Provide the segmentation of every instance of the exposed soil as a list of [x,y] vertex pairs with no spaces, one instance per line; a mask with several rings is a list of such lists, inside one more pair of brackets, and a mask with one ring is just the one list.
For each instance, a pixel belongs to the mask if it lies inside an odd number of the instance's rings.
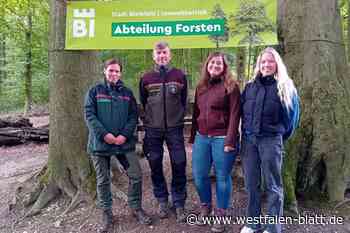
[[[11,210],[10,206],[14,203],[15,190],[24,182],[36,173],[46,164],[48,156],[48,145],[27,144],[14,147],[0,148],[0,233],[7,233],[13,232],[24,233],[46,233],[63,232],[67,233],[80,232],[85,233],[98,231],[100,221],[100,210],[87,204],[82,204],[75,210],[63,216],[60,216],[70,202],[64,196],[49,205],[39,215],[32,217],[22,218],[23,212]],[[113,210],[115,217],[115,225],[114,232],[127,232],[131,233],[146,232],[162,233],[205,232],[210,232],[210,226],[192,226],[188,224],[177,224],[173,214],[170,219],[160,220],[157,216],[157,204],[152,192],[152,186],[150,178],[150,172],[146,159],[141,159],[144,177],[143,190],[143,208],[153,217],[154,223],[150,226],[144,226],[137,224],[135,220],[129,215],[127,205],[124,200],[114,197]],[[327,217],[338,216],[343,218],[344,223],[332,225],[294,224],[283,225],[283,232],[288,233],[302,233],[307,232],[330,233],[343,233],[350,232],[349,211],[338,212],[338,211],[321,208],[317,205],[306,208],[301,204],[301,214],[310,216],[317,214],[321,214]],[[232,208],[230,212],[232,216],[244,216],[247,199],[241,179],[234,179],[234,187],[232,197]],[[188,213],[198,213],[198,198],[191,179],[190,160],[191,149],[189,145],[187,150],[189,159],[188,168],[188,200],[186,204],[186,209]],[[44,125],[48,123],[48,116],[44,117],[33,117],[32,119],[35,126]],[[171,176],[168,156],[165,156],[165,172],[169,182]],[[232,225],[227,226],[227,232],[238,232],[243,225]],[[120,187],[123,191],[127,191],[127,182],[120,182],[123,183]],[[127,181],[127,177],[121,177],[122,181]],[[215,190],[215,181],[213,180],[213,190]]]

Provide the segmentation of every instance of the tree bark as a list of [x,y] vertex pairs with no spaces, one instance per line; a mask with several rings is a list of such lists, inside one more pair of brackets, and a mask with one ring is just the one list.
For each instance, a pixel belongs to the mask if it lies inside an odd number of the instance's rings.
[[348,28],[347,32],[347,36],[346,40],[347,38],[348,56],[348,64],[350,64],[350,0],[348,0],[347,5],[348,3],[348,19],[347,26],[348,26],[347,30]]
[[247,67],[248,69],[246,77],[249,79],[250,79],[251,75],[251,56],[252,44],[253,43],[249,42],[248,49],[248,62]]
[[6,68],[6,39],[4,35],[5,34],[1,34],[0,37],[0,95],[2,94],[3,90],[3,84],[4,80],[6,80],[7,73]]
[[284,60],[287,66],[290,77],[294,80],[301,98],[301,121],[300,126],[295,135],[286,146],[285,177],[286,197],[287,201],[295,201],[294,189],[299,194],[305,194],[305,198],[324,197],[331,201],[343,201],[350,169],[350,150],[349,146],[350,126],[349,116],[350,112],[349,75],[346,64],[346,57],[341,28],[340,13],[336,0],[323,1],[321,5],[319,0],[278,0],[278,35],[284,54]]
[[245,64],[246,58],[245,47],[238,47],[237,50],[236,67],[237,78],[240,84],[241,84],[241,88],[243,88],[245,84]]
[[[38,213],[44,206],[59,194],[63,193],[72,199],[71,204],[66,210],[70,210],[82,201],[86,200],[90,200],[91,194],[95,195],[95,176],[93,167],[86,152],[87,134],[87,129],[84,122],[83,111],[84,96],[87,91],[89,86],[93,85],[97,80],[102,80],[100,75],[102,68],[95,51],[68,51],[64,50],[65,40],[65,35],[66,5],[65,1],[50,0],[50,43],[49,47],[50,71],[50,132],[49,155],[47,169],[41,179],[40,189],[32,195],[39,198],[32,198],[26,203],[35,202],[28,214],[31,215]],[[39,190],[40,195],[36,195]]]
[[32,107],[32,39],[33,27],[32,23],[33,9],[31,9],[30,1],[28,1],[28,5],[27,24],[27,30],[25,31],[26,53],[26,60],[24,76],[24,87],[25,99],[24,112],[24,116],[26,116],[31,109]]
[[2,95],[3,91],[3,84],[4,80],[6,80],[7,71],[6,70],[6,37],[5,30],[6,30],[4,25],[5,15],[5,7],[2,7],[0,10],[1,23],[0,28],[1,32],[0,33],[0,96]]
[[0,97],[3,93],[3,84],[7,77],[6,60],[6,43],[7,33],[7,29],[5,25],[5,6],[4,6],[0,8]]

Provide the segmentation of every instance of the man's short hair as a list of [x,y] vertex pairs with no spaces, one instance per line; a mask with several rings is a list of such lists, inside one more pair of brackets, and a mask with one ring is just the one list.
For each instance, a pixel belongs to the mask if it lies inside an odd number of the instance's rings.
[[104,62],[104,69],[107,69],[108,66],[114,64],[118,64],[120,68],[120,71],[122,71],[122,64],[118,59],[114,58],[111,58],[107,60]]
[[164,49],[168,47],[169,49],[169,44],[165,41],[160,41],[156,43],[154,47],[154,49]]

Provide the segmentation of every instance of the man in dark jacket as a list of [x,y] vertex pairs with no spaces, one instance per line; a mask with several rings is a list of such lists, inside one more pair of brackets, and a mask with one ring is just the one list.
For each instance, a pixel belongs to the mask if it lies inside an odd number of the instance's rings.
[[91,156],[92,161],[96,171],[97,187],[97,192],[99,204],[103,211],[103,223],[102,232],[110,232],[113,228],[112,200],[111,189],[111,179],[110,175],[111,157],[115,156],[126,171],[129,178],[128,203],[132,214],[141,224],[151,224],[151,219],[143,210],[141,206],[142,194],[142,174],[135,148],[136,141],[134,134],[138,118],[136,101],[131,90],[125,87],[121,79],[122,66],[120,62],[114,59],[110,59],[105,62],[104,72],[105,76],[105,81],[91,88],[87,94],[85,100],[85,119],[89,130],[88,151]]
[[185,110],[187,94],[187,81],[185,75],[181,70],[169,66],[171,58],[170,48],[166,42],[158,42],[153,51],[153,59],[155,63],[154,69],[144,74],[141,79],[139,87],[140,95],[140,100],[145,112],[143,123],[145,127],[145,137],[144,142],[147,156],[151,170],[151,175],[154,194],[159,203],[159,214],[160,218],[167,218],[169,213],[168,197],[169,195],[165,178],[164,179],[162,160],[163,162],[163,143],[166,142],[170,155],[172,171],[172,180],[171,187],[172,203],[176,210],[176,217],[178,222],[183,222],[185,219],[184,207],[186,196],[186,152],[185,152],[183,131]]

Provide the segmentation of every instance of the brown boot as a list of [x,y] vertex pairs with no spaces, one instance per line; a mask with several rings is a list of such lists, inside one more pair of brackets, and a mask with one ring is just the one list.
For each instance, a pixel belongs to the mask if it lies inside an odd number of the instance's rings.
[[211,214],[211,204],[206,203],[202,203],[200,207],[200,212],[198,216],[198,225],[206,225],[208,220],[205,220],[205,218]]
[[104,210],[102,214],[102,229],[98,232],[101,233],[109,233],[113,232],[113,214],[112,210]]
[[221,233],[225,231],[225,226],[223,222],[222,223],[223,219],[221,218],[225,217],[226,213],[226,210],[224,209],[219,208],[215,210],[215,216],[219,217],[218,218],[216,223],[215,221],[211,229],[212,232]]
[[206,203],[202,203],[200,207],[200,212],[198,217],[201,219],[204,217],[206,217],[210,215],[212,209],[211,208],[211,204]]
[[136,219],[138,222],[139,223],[144,225],[148,225],[152,224],[152,220],[150,216],[141,208],[139,209],[133,209],[131,210],[132,214]]

